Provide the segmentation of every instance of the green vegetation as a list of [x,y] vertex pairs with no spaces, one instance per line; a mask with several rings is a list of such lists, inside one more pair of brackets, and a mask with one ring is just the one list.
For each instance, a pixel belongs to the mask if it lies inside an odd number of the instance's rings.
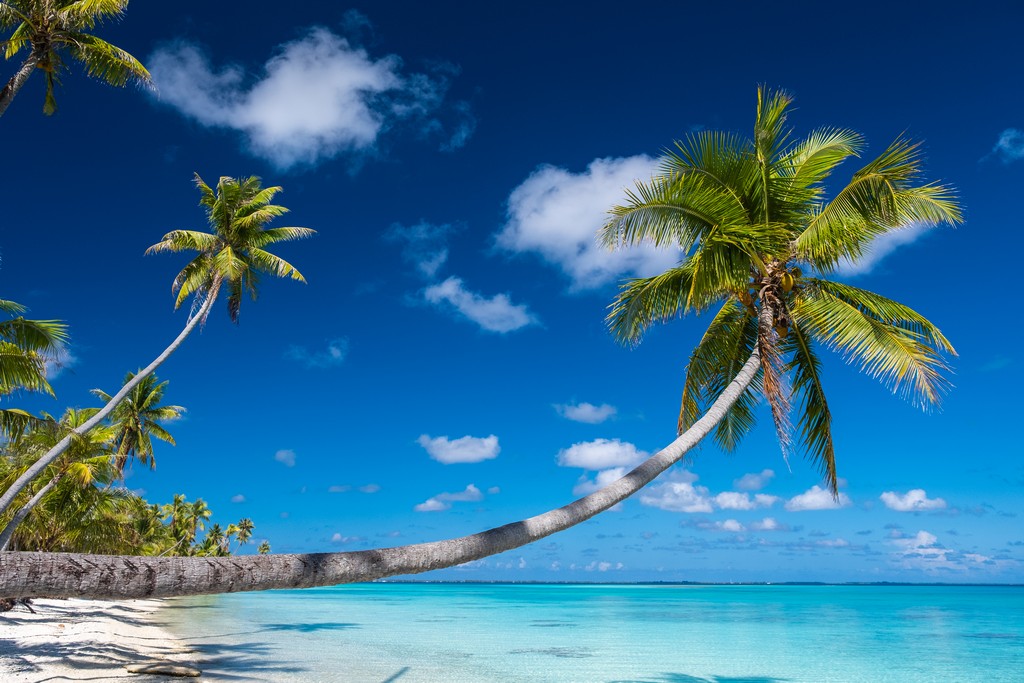
[[[135,555],[197,555],[220,556],[230,554],[233,539],[239,548],[250,540],[254,526],[247,517],[223,530],[214,523],[204,538],[199,535],[212,513],[202,498],[190,503],[179,493],[169,505],[153,505],[121,485],[126,459],[133,456],[154,468],[150,438],[156,437],[173,443],[173,439],[160,422],[176,419],[183,411],[182,407],[158,405],[167,382],[160,383],[154,375],[141,393],[147,400],[128,404],[132,409],[116,412],[113,419],[73,439],[72,444],[36,481],[43,484],[24,491],[13,509],[17,511],[1,518],[0,548],[52,552],[76,552]],[[96,414],[97,409],[68,409],[60,419],[45,413],[0,447],[0,487],[7,487],[52,446]]]
[[151,75],[138,60],[122,49],[92,35],[92,31],[103,21],[121,19],[127,7],[129,0],[0,0],[0,29],[13,29],[8,38],[0,43],[8,60],[22,52],[28,52],[18,71],[0,91],[0,117],[31,74],[38,68],[46,76],[46,92],[43,110],[49,116],[56,111],[55,89],[59,82],[59,75],[65,68],[65,56],[79,62],[89,75],[116,86],[123,86],[132,81],[149,85]]
[[790,445],[790,407],[799,406],[795,432],[799,444],[837,494],[837,479],[830,413],[822,383],[818,347],[827,347],[922,406],[936,405],[947,385],[942,354],[954,354],[954,348],[935,326],[910,308],[871,292],[827,279],[845,261],[858,261],[876,237],[917,224],[959,223],[962,214],[951,189],[937,183],[922,183],[920,146],[901,138],[853,175],[849,183],[829,199],[824,183],[843,160],[858,156],[864,145],[861,135],[842,129],[821,129],[798,141],[785,124],[792,98],[784,93],[760,89],[753,139],[711,130],[697,133],[663,156],[659,175],[628,193],[627,204],[615,207],[601,237],[611,247],[648,243],[679,248],[685,255],[679,265],[659,275],[626,282],[610,309],[608,325],[619,340],[635,344],[652,324],[719,306],[706,333],[691,355],[684,383],[678,430],[683,433],[721,393],[756,349],[760,351],[760,368],[755,379],[715,429],[715,440],[729,452],[753,426],[759,393],[769,402],[784,454]]

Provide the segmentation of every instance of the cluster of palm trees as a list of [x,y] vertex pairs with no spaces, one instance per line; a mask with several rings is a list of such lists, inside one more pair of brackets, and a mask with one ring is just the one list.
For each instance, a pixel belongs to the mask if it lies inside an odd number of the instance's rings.
[[[624,343],[637,343],[649,326],[687,314],[718,309],[686,368],[677,439],[616,482],[570,504],[521,521],[461,538],[359,552],[193,559],[189,554],[218,555],[249,539],[252,523],[210,528],[202,542],[195,539],[209,515],[206,506],[177,499],[168,507],[149,506],[136,520],[149,527],[167,522],[172,542],[190,550],[178,556],[169,551],[139,558],[51,552],[0,552],[0,597],[63,595],[104,598],[180,595],[340,584],[449,567],[519,547],[582,522],[626,499],[674,464],[710,432],[728,450],[753,426],[761,397],[767,402],[785,452],[797,447],[819,466],[826,484],[837,494],[836,452],[818,353],[826,347],[924,407],[937,403],[947,385],[943,375],[952,345],[931,322],[905,305],[829,278],[844,261],[857,262],[879,236],[911,226],[960,223],[961,209],[951,188],[922,179],[920,147],[900,138],[854,174],[846,185],[831,194],[825,184],[840,164],[863,153],[863,139],[852,131],[825,128],[798,139],[787,124],[790,96],[760,88],[752,137],[701,130],[664,155],[658,174],[627,192],[625,204],[613,208],[600,237],[612,249],[650,243],[678,251],[679,265],[658,276],[624,282],[607,318],[612,333]],[[134,456],[144,463],[143,419],[124,419],[144,402],[133,398],[140,385],[157,386],[153,373],[207,315],[222,290],[226,291],[229,317],[236,322],[244,293],[254,296],[260,273],[305,281],[294,267],[266,250],[272,243],[311,236],[309,228],[267,228],[285,209],[270,203],[280,187],[263,188],[257,178],[221,178],[214,189],[196,175],[209,231],[170,231],[147,252],[196,252],[172,284],[177,307],[192,299],[192,312],[182,332],[154,361],[134,375],[96,411],[78,411],[58,421],[6,407],[0,416],[7,440],[5,491],[0,496],[0,519],[9,520],[36,497],[38,506],[55,505],[61,514],[101,514],[100,507],[83,503]],[[148,81],[148,73],[129,55],[85,33],[103,19],[121,16],[128,0],[0,0],[0,27],[14,28],[5,45],[7,58],[27,48],[26,61],[0,94],[0,115],[34,69],[47,73],[47,111],[52,111],[52,90],[63,52],[84,63],[88,71],[111,82]],[[0,325],[0,396],[20,389],[50,391],[45,375],[46,357],[61,345],[66,331],[60,323],[16,317]],[[14,454],[29,423],[52,424],[21,470]],[[97,538],[55,549],[122,553]],[[94,443],[110,443],[111,454],[93,467],[83,456]],[[0,310],[14,316],[22,311],[18,305],[3,301]]]

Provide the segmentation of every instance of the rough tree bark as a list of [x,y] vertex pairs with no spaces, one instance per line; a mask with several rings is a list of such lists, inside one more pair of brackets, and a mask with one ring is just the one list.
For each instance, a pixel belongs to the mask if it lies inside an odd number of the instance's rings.
[[28,56],[25,61],[16,73],[0,91],[0,116],[2,116],[15,96],[38,65],[42,55],[33,50]]
[[565,506],[534,517],[461,538],[412,545],[354,552],[284,555],[259,555],[223,558],[110,556],[58,553],[0,552],[0,597],[51,597],[68,596],[103,599],[122,599],[178,596],[288,588],[300,588],[369,581],[390,576],[414,574],[449,567],[517,548],[580,523],[632,495],[672,465],[711,431],[754,379],[760,366],[760,353],[756,349],[737,375],[700,420],[673,442],[620,479],[602,489]]

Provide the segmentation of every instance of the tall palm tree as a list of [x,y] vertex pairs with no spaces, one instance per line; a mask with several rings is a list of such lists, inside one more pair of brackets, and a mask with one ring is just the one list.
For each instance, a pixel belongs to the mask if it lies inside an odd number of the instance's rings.
[[[858,260],[874,237],[914,222],[930,224],[959,222],[961,212],[949,188],[921,182],[919,148],[900,139],[854,175],[850,183],[828,199],[823,184],[835,166],[860,150],[860,137],[847,131],[824,130],[795,142],[784,122],[791,99],[784,94],[760,91],[753,140],[722,133],[701,133],[663,160],[662,173],[629,194],[627,205],[616,208],[602,234],[606,243],[628,245],[647,240],[680,249],[681,264],[664,275],[627,283],[612,307],[609,323],[619,339],[634,340],[652,323],[725,301],[691,359],[684,394],[682,425],[690,424],[677,439],[617,481],[563,507],[471,536],[413,545],[343,553],[203,558],[88,558],[98,568],[72,575],[78,557],[0,553],[0,571],[8,597],[63,595],[102,598],[164,596],[334,585],[449,567],[519,547],[575,525],[624,500],[674,464],[713,429],[726,446],[750,428],[754,391],[766,394],[777,422],[784,427],[788,414],[782,376],[789,372],[802,410],[798,420],[801,441],[835,490],[835,470],[828,409],[821,387],[820,368],[811,340],[839,349],[869,372],[926,404],[936,401],[943,388],[941,354],[953,350],[934,326],[908,308],[867,292],[813,275],[831,273],[843,259]],[[796,263],[811,266],[807,275],[796,269]],[[726,369],[712,366],[715,360],[728,361]],[[702,418],[694,413],[709,402]]]
[[43,71],[46,77],[46,92],[43,110],[49,116],[57,110],[54,92],[67,56],[81,63],[88,74],[116,86],[124,86],[131,80],[148,86],[151,81],[150,74],[140,62],[126,51],[92,35],[92,31],[105,20],[122,18],[129,0],[0,0],[0,28],[13,30],[9,37],[1,43],[6,60],[25,50],[27,54],[20,68],[0,91],[0,117],[4,113],[17,93],[36,69]]
[[716,429],[715,439],[727,452],[753,427],[758,394],[767,398],[784,454],[791,448],[791,407],[800,406],[795,425],[797,445],[818,465],[834,496],[838,493],[831,415],[823,387],[818,349],[826,346],[922,407],[937,405],[947,385],[943,355],[956,353],[939,329],[911,308],[872,292],[828,279],[844,261],[855,261],[868,251],[874,238],[912,226],[960,223],[961,213],[951,188],[935,183],[921,184],[921,146],[901,138],[853,175],[851,181],[829,199],[824,183],[839,164],[863,151],[863,137],[849,130],[821,129],[797,141],[785,124],[791,100],[788,94],[760,89],[753,139],[715,132],[699,132],[664,156],[657,176],[628,193],[628,202],[615,208],[601,235],[606,246],[631,246],[646,242],[678,249],[683,257],[679,265],[657,276],[635,279],[623,285],[607,319],[614,334],[624,343],[636,343],[652,324],[719,306],[709,328],[689,358],[677,430],[684,433],[757,348],[761,371]]
[[[114,457],[119,475],[123,477],[124,468],[130,460],[135,459],[155,470],[155,460],[152,437],[175,446],[175,439],[159,422],[178,419],[185,411],[185,407],[174,405],[160,405],[168,381],[161,382],[154,373],[141,381],[109,415],[115,427],[114,446]],[[93,389],[92,393],[108,404],[113,397],[100,389]],[[124,384],[128,384],[136,374],[129,371],[124,380]]]
[[[47,379],[47,362],[57,357],[67,340],[67,328],[63,322],[51,320],[28,320],[23,317],[25,307],[12,301],[0,300],[0,312],[14,317],[0,321],[0,397],[5,397],[20,390],[33,391],[55,395]],[[23,432],[31,420],[31,416],[23,410],[8,408],[0,410],[0,434],[12,439]]]
[[167,233],[161,241],[147,249],[147,253],[194,251],[198,253],[174,279],[171,291],[177,294],[175,308],[193,296],[193,311],[184,328],[169,346],[121,388],[93,417],[75,430],[43,456],[0,496],[0,515],[6,511],[20,492],[70,445],[74,436],[88,432],[103,420],[174,352],[199,323],[205,320],[222,287],[227,287],[229,316],[236,323],[243,291],[255,298],[260,274],[267,273],[304,282],[304,277],[289,263],[265,250],[273,244],[311,236],[316,231],[300,227],[266,228],[267,224],[288,211],[285,207],[271,204],[280,187],[263,188],[257,177],[241,179],[221,177],[214,192],[196,173],[195,181],[201,195],[200,204],[206,211],[210,232],[178,230]]

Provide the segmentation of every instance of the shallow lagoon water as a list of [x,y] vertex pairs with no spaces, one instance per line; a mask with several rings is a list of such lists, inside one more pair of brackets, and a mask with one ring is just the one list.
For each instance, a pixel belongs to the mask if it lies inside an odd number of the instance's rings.
[[749,586],[381,583],[299,591],[278,591],[173,600],[160,618],[202,655],[205,680],[415,683],[428,681],[503,682],[713,683],[1024,682],[1024,587],[952,586],[827,586],[763,585]]

